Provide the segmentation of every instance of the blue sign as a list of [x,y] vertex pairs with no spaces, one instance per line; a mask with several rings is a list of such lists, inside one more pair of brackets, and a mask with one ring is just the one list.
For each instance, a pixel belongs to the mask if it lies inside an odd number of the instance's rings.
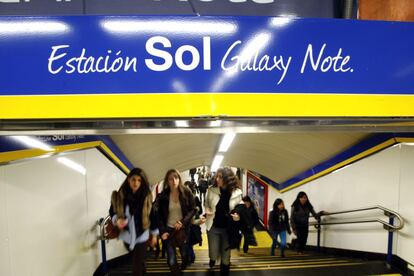
[[414,94],[414,23],[404,23],[311,19],[298,19],[263,17],[198,17],[188,16],[174,17],[146,16],[70,16],[66,17],[0,17],[0,95],[100,94],[202,92],[259,93],[394,94]]

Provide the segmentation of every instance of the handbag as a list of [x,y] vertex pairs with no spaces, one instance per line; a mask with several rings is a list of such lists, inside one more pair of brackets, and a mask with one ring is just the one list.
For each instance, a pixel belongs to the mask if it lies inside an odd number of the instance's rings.
[[202,236],[201,227],[199,225],[195,225],[193,223],[190,227],[190,231],[191,239],[192,244],[191,245],[199,244],[201,247],[202,241]]
[[114,239],[118,238],[120,233],[120,229],[117,226],[113,224],[111,216],[108,216],[104,219],[103,224],[103,237],[106,239]]
[[170,237],[171,245],[174,247],[180,247],[184,245],[186,243],[187,239],[187,234],[184,227],[183,227],[178,230],[174,230],[171,234]]

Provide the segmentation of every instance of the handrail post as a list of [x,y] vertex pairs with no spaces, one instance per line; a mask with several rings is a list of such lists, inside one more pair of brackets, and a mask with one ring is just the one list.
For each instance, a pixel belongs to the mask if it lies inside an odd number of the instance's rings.
[[319,218],[317,218],[317,223],[318,221],[317,226],[317,251],[319,254],[320,250],[320,246],[321,232],[321,219]]
[[103,225],[104,221],[104,218],[100,218],[98,222],[98,224],[100,227],[100,236],[101,248],[102,266],[103,272],[106,276],[107,271],[108,273],[108,268],[106,256],[106,247],[104,233]]
[[[388,265],[391,266],[392,260],[393,242],[393,233],[392,229],[388,229],[388,245],[387,256],[386,260]],[[394,218],[395,217],[391,216],[389,218],[389,223],[390,225],[394,225]]]
[[103,239],[101,239],[101,246],[102,262],[103,272],[105,275],[108,271],[106,256],[106,249],[105,240]]

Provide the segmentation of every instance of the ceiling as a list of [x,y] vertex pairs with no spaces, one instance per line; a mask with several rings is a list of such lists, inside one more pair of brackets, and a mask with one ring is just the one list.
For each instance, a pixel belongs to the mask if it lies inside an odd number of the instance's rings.
[[[350,132],[302,132],[298,133],[243,133],[237,134],[231,146],[225,155],[222,165],[244,168],[257,172],[277,182],[281,183],[302,172],[330,158],[362,140],[371,134],[367,133]],[[219,146],[223,134],[130,134],[128,135],[112,135],[111,137],[134,166],[142,167],[147,173],[152,183],[162,180],[165,172],[172,167],[182,171],[202,165],[210,166]]]

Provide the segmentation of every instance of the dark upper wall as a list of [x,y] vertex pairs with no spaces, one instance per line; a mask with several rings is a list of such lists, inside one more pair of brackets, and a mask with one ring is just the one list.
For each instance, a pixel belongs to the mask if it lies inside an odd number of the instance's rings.
[[[0,15],[94,15],[98,14],[105,15],[134,15],[138,14],[171,15],[230,15],[285,16],[324,18],[334,18],[341,17],[341,9],[343,0],[275,0],[271,3],[259,3],[265,0],[246,0],[246,2],[237,3],[230,0],[213,0],[209,1],[193,0],[188,1],[172,0],[62,0],[0,0]],[[10,1],[16,2],[11,4]]]

